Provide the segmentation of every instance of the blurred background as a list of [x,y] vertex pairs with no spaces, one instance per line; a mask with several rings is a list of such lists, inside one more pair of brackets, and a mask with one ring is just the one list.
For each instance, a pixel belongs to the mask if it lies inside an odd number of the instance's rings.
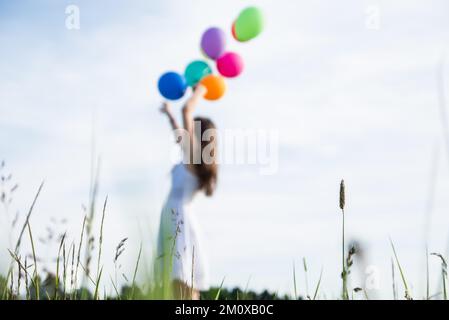
[[[432,252],[448,253],[449,235],[449,158],[444,136],[445,115],[441,97],[441,75],[449,73],[443,62],[448,47],[449,3],[444,0],[420,0],[268,1],[183,1],[179,0],[89,1],[0,1],[0,160],[6,160],[5,173],[12,173],[12,184],[19,183],[8,209],[11,220],[18,211],[20,227],[40,182],[46,183],[30,221],[36,238],[66,232],[74,240],[79,235],[88,200],[92,158],[101,156],[98,207],[108,194],[110,200],[105,218],[104,253],[105,273],[112,274],[115,248],[120,240],[128,236],[121,271],[132,274],[141,242],[148,263],[159,224],[159,214],[170,186],[172,139],[168,123],[158,110],[161,100],[156,84],[161,73],[167,70],[183,71],[188,62],[202,57],[199,48],[200,35],[208,26],[222,26],[229,34],[229,47],[240,53],[247,64],[243,76],[228,82],[228,94],[218,102],[202,102],[196,113],[212,117],[219,128],[277,130],[279,134],[279,169],[274,175],[260,175],[258,165],[221,165],[218,191],[213,198],[198,197],[193,208],[202,224],[212,284],[219,285],[225,276],[224,287],[239,286],[291,294],[293,290],[293,262],[297,269],[298,291],[306,292],[301,258],[307,257],[310,292],[323,268],[322,297],[338,297],[341,283],[341,214],[338,207],[338,184],[343,177],[347,187],[346,229],[348,242],[355,239],[364,250],[364,262],[356,261],[351,280],[352,286],[363,286],[368,276],[376,279],[367,292],[371,297],[392,298],[391,260],[392,253],[388,238],[393,240],[414,296],[425,296],[425,246]],[[241,9],[254,3],[264,11],[267,25],[263,34],[249,44],[233,42],[229,28]],[[8,266],[8,219],[1,209],[0,264],[2,274]],[[43,261],[42,267],[53,269],[58,247],[38,242],[35,249]],[[77,5],[80,11],[80,30],[66,29],[66,6]],[[432,294],[438,291],[440,261],[432,256],[430,262]],[[182,101],[173,106],[178,113]],[[30,250],[26,240],[24,251]]]

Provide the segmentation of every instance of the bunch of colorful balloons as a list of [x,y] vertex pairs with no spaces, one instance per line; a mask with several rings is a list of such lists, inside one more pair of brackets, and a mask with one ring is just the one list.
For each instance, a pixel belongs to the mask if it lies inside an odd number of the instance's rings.
[[[158,84],[159,91],[164,98],[171,100],[177,100],[183,97],[188,87],[194,87],[199,83],[203,85],[207,90],[204,98],[208,100],[216,100],[222,97],[226,90],[226,84],[223,77],[232,78],[239,76],[242,72],[244,67],[243,61],[240,55],[234,52],[226,51],[226,34],[222,29],[215,27],[211,27],[204,32],[201,39],[201,49],[205,57],[214,61],[219,74],[214,74],[212,69],[207,61],[201,60],[196,60],[188,64],[183,75],[172,71],[164,73],[159,79]],[[246,42],[256,37],[262,32],[264,24],[261,11],[255,7],[248,7],[242,11],[232,25],[232,35],[234,39],[240,42]]]

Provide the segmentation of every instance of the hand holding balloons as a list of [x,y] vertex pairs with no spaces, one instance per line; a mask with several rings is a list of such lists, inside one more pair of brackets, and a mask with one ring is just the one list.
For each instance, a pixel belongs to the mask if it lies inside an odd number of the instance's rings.
[[[199,84],[205,87],[206,92],[203,97],[208,100],[216,100],[222,97],[226,90],[226,85],[223,77],[232,78],[239,76],[242,72],[244,68],[243,60],[240,55],[234,52],[226,51],[226,34],[222,29],[215,27],[211,27],[204,32],[201,39],[201,49],[206,58],[215,60],[217,69],[221,76],[217,75],[213,75],[212,69],[206,61],[200,60],[196,60],[188,64],[183,75],[173,72],[167,72],[161,76],[158,83],[158,87],[161,95],[170,100],[176,100],[183,97],[188,86],[194,88]],[[238,42],[245,42],[255,38],[263,31],[264,23],[263,17],[261,11],[255,7],[248,7],[242,10],[232,26],[232,35]],[[195,92],[193,95],[198,96],[203,95]]]

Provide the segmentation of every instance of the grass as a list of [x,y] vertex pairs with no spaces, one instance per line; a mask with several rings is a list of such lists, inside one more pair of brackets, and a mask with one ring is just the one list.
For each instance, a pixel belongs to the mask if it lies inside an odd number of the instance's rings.
[[349,298],[348,290],[347,285],[347,281],[348,273],[347,266],[345,263],[345,201],[346,203],[345,194],[345,187],[344,180],[341,180],[340,187],[339,202],[339,206],[341,210],[342,214],[342,270],[341,274],[342,282],[342,299],[344,300],[348,300]]
[[103,269],[102,265],[100,268],[101,262],[102,249],[103,239],[103,233],[104,221],[108,197],[106,197],[103,208],[102,215],[100,231],[99,242],[98,258],[97,263],[97,272],[95,289],[94,298],[96,300],[98,300],[99,296],[99,287]]
[[134,271],[132,283],[132,289],[131,294],[129,297],[130,299],[134,299],[135,295],[136,279],[139,266],[142,250],[142,243],[140,246],[138,255],[136,265]]
[[[128,276],[121,271],[119,260],[125,250],[127,238],[123,238],[115,248],[114,263],[114,275],[105,278],[112,284],[113,294],[107,294],[104,288],[105,284],[103,255],[104,245],[104,226],[108,202],[108,197],[104,199],[98,233],[94,231],[94,224],[98,183],[98,168],[91,184],[89,208],[84,216],[78,240],[69,241],[68,235],[64,232],[59,239],[56,261],[55,273],[43,273],[38,267],[39,260],[36,248],[30,219],[43,189],[44,183],[39,186],[21,228],[13,250],[8,250],[11,260],[9,268],[5,277],[0,276],[0,291],[2,299],[11,300],[19,299],[34,300],[48,299],[52,300],[105,299],[174,299],[174,294],[169,277],[171,270],[165,270],[162,280],[149,277],[144,281],[137,281],[143,250],[142,244],[140,244],[129,286]],[[302,262],[304,278],[304,285],[298,285],[298,269],[293,261],[293,296],[280,296],[276,293],[265,291],[259,294],[248,290],[249,280],[244,291],[237,288],[231,290],[224,288],[225,277],[219,286],[201,293],[201,298],[214,300],[227,299],[292,299],[299,300],[303,299],[314,300],[325,297],[320,293],[323,277],[323,267],[311,293],[309,293],[309,267],[304,256]],[[351,268],[358,253],[353,244],[346,248],[345,235],[345,223],[346,191],[343,179],[340,184],[339,205],[342,214],[341,237],[342,270],[341,274],[342,288],[340,299],[345,300],[354,299],[358,292],[364,293],[364,299],[369,299],[365,287],[350,287]],[[437,252],[429,254],[440,259],[441,265],[441,294],[431,294],[429,275],[429,255],[426,248],[426,288],[425,299],[429,300],[438,297],[447,300],[447,265],[445,257]],[[407,281],[394,244],[390,238],[391,249],[393,253],[392,266],[392,278],[393,298],[397,300],[397,289],[395,275],[396,267],[403,283],[405,299],[412,299],[409,283]],[[32,255],[21,255],[21,246],[27,233]],[[90,270],[95,243],[97,243],[96,270],[95,277]],[[173,244],[170,244],[172,253],[169,261],[173,261],[178,230],[173,238]],[[119,288],[118,281],[119,273],[127,284]],[[182,298],[189,299],[194,295],[192,291]],[[193,251],[192,258],[192,265],[196,264]],[[83,278],[82,282],[78,283],[79,276]],[[191,283],[195,282],[192,273]],[[84,252],[84,264],[81,258]],[[29,264],[29,256],[33,264]],[[301,287],[304,292],[300,292]]]
[[441,261],[441,273],[442,277],[441,277],[443,292],[443,299],[446,300],[447,300],[447,289],[446,285],[447,277],[447,263],[445,258],[441,254],[437,253],[431,253],[431,255],[438,257]]
[[303,265],[305,280],[305,293],[308,298],[309,298],[309,294],[308,277],[308,273],[307,262],[305,257],[303,257]]
[[316,300],[317,298],[321,283],[323,273],[323,269],[321,269],[321,270],[318,282],[317,283],[313,298],[313,300]]
[[297,282],[296,277],[296,271],[295,264],[293,261],[293,275],[294,291],[294,299],[297,300],[298,298]]
[[397,266],[399,270],[402,281],[404,286],[404,291],[405,289],[404,295],[405,299],[410,300],[412,300],[412,298],[410,294],[409,287],[402,268],[397,255],[395,247],[390,237],[390,242],[393,252]]

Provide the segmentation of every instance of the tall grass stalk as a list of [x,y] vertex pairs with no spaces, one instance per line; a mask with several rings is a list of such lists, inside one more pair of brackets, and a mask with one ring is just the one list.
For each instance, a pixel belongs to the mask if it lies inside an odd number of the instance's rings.
[[27,270],[28,266],[27,261],[27,257],[25,257],[24,267],[25,279],[26,297],[25,295],[26,300],[30,300],[29,279],[28,281],[29,275]]
[[34,287],[36,287],[36,285],[33,278],[28,272],[27,258],[25,256],[25,265],[22,265],[22,264],[19,257],[12,252],[12,251],[8,249],[8,251],[12,259],[20,265],[25,274],[26,293],[27,301],[30,297],[30,295],[28,282],[28,278],[32,280],[31,281]]
[[32,233],[31,228],[29,221],[27,223],[27,227],[29,235],[32,251],[33,260],[34,264],[34,271],[33,276],[34,280],[35,288],[36,299],[39,300],[40,298],[40,292],[38,275],[37,264],[37,260],[35,247]]
[[395,267],[394,262],[392,257],[391,259],[391,263],[392,281],[392,286],[393,300],[397,300],[396,280],[395,277]]
[[63,248],[63,287],[63,298],[65,301],[66,297],[67,289],[66,287],[67,285],[67,271],[68,263],[69,259],[67,258],[66,249],[66,243],[64,243]]
[[22,276],[22,272],[21,263],[17,263],[18,271],[17,287],[17,291],[18,295],[20,295],[21,283]]
[[38,189],[37,193],[36,193],[30,208],[27,215],[24,223],[20,232],[14,251],[15,254],[19,254],[18,253],[21,243],[22,238],[26,228],[27,228],[28,223],[38,198],[42,190],[44,185],[44,180],[40,185]]
[[440,258],[441,262],[442,281],[443,295],[443,299],[446,300],[447,300],[447,290],[446,286],[447,270],[447,263],[445,258],[441,254],[437,253],[431,253],[431,255],[433,255],[439,258]]
[[316,300],[319,290],[322,278],[323,272],[323,268],[321,268],[320,276],[316,286],[313,298],[313,300]]
[[[87,280],[89,280],[91,284],[95,287],[96,286],[96,282],[90,275],[86,275]],[[87,270],[81,262],[80,265],[83,270],[85,274],[87,274]]]
[[215,295],[215,300],[218,300],[220,296],[223,286],[225,280],[225,276],[223,279],[224,280],[222,280],[217,292],[216,297]]
[[246,300],[248,296],[249,285],[251,280],[251,275],[248,279],[248,281],[246,283],[245,288],[242,295],[243,295],[243,299],[245,299]]
[[430,299],[429,268],[429,261],[428,246],[433,214],[437,184],[439,176],[440,158],[440,141],[439,139],[435,142],[434,149],[432,155],[432,159],[430,168],[429,172],[429,176],[427,196],[423,226],[424,226],[423,239],[424,248],[426,252],[425,258],[424,265],[425,270],[421,271],[426,273],[426,299]]
[[310,299],[309,293],[308,278],[308,271],[306,259],[307,258],[303,257],[303,266],[305,277],[306,296]]
[[94,297],[95,300],[98,300],[99,295],[98,297],[99,291],[98,291],[100,280],[101,280],[102,266],[100,272],[101,258],[102,253],[103,235],[104,219],[108,200],[108,196],[106,196],[103,207],[101,223],[100,228],[99,244],[97,264],[97,270],[96,285]]
[[342,271],[341,275],[342,279],[342,299],[344,300],[348,300],[349,296],[347,288],[347,272],[345,262],[345,207],[345,200],[346,202],[345,193],[345,185],[344,180],[341,180],[340,187],[339,207],[340,207],[342,214]]
[[55,284],[54,300],[57,300],[58,298],[59,289],[60,283],[59,273],[60,265],[60,261],[61,251],[65,241],[66,233],[64,233],[61,238],[60,242],[56,264]]
[[69,298],[71,297],[72,293],[75,289],[74,288],[74,278],[75,254],[75,244],[76,243],[72,242],[71,249],[71,259],[70,278],[70,293]]
[[132,284],[131,299],[134,299],[136,283],[136,278],[140,261],[142,250],[142,244],[141,242],[140,246],[137,260],[133,275]]
[[[24,223],[22,227],[17,241],[15,246],[14,253],[17,255],[19,251],[23,235],[28,224],[31,215],[33,211],[38,198],[42,190],[44,185],[44,180],[40,185],[35,196],[28,212]],[[12,275],[13,269],[13,261],[11,261],[5,281],[7,284],[9,280]],[[5,299],[8,293],[8,289],[5,285],[4,291],[1,298]]]
[[103,269],[103,267],[101,267],[100,271],[99,269],[99,274],[97,275],[95,283],[94,300],[98,300],[99,298],[99,287],[102,275]]
[[[99,183],[98,183],[100,168],[100,158],[98,158],[96,165],[93,156],[91,162],[91,176],[89,198],[89,210],[87,214],[86,227],[86,236],[87,240],[85,252],[85,268],[86,270],[83,279],[82,284],[84,284],[86,277],[90,275],[90,263],[92,259],[91,253],[92,254],[94,238],[92,234],[92,230],[93,224],[96,208],[96,202],[98,190]],[[92,144],[94,145],[94,136]],[[93,149],[94,152],[94,146]]]
[[85,215],[83,221],[81,232],[80,240],[78,248],[76,262],[75,269],[74,282],[74,286],[75,290],[72,293],[72,299],[76,299],[76,291],[78,283],[77,284],[78,278],[78,272],[80,264],[81,255],[82,243],[83,245],[84,232],[86,224],[87,215]]
[[294,296],[295,300],[298,300],[297,288],[296,273],[295,263],[293,260],[293,276],[294,292]]
[[404,286],[405,294],[405,298],[408,300],[412,300],[412,299],[407,282],[402,268],[399,261],[394,245],[390,237],[390,242],[394,255],[401,277]]
[[121,300],[121,296],[117,288],[116,282],[115,284],[114,281],[110,275],[110,279],[115,292],[118,300]]
[[128,239],[129,238],[125,238],[121,240],[117,246],[115,251],[115,255],[113,260],[114,264],[114,273],[115,285],[117,288],[118,284],[118,276],[117,278],[118,269],[121,267],[119,266],[118,265],[118,261],[120,257],[125,250],[125,244]]

